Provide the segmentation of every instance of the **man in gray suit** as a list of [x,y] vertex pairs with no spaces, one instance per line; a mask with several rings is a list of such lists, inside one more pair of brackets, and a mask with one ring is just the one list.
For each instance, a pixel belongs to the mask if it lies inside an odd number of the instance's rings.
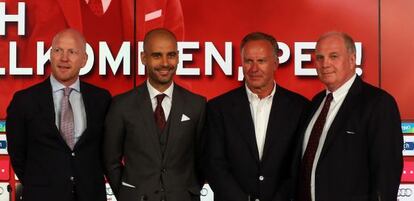
[[142,62],[146,67],[148,77],[147,81],[130,91],[114,98],[106,118],[103,151],[106,174],[112,189],[118,201],[135,200],[161,201],[165,200],[172,201],[186,201],[199,200],[201,185],[204,181],[199,173],[202,148],[202,140],[201,133],[204,122],[205,98],[194,94],[174,83],[172,78],[175,73],[178,62],[177,42],[174,34],[164,28],[152,30],[145,35],[144,42],[144,51],[141,55]]

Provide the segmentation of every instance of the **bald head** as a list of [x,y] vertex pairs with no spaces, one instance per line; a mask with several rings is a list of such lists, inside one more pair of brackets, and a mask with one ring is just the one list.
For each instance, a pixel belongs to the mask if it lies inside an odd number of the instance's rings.
[[145,37],[144,38],[144,51],[147,52],[149,48],[152,44],[153,43],[153,39],[156,38],[157,40],[160,39],[172,41],[173,43],[177,44],[177,40],[175,36],[172,32],[167,29],[163,28],[156,28],[146,33]]
[[73,39],[77,42],[79,46],[79,50],[83,52],[86,52],[86,41],[84,37],[81,33],[74,29],[66,29],[61,31],[55,35],[52,41],[52,47],[55,47],[56,44],[59,39],[63,37],[69,37]]
[[50,53],[51,72],[54,78],[65,86],[69,86],[73,84],[78,78],[80,70],[86,63],[88,57],[86,53],[86,43],[84,37],[77,31],[73,29],[65,29],[54,36]]
[[354,40],[347,34],[343,32],[331,31],[333,32],[328,32],[324,34],[318,39],[317,44],[318,44],[323,40],[332,37],[338,37],[342,39],[346,48],[349,53],[354,54],[356,53],[356,50]]
[[177,48],[177,42],[176,38],[173,33],[166,29],[160,28],[149,31],[145,36],[144,41],[144,50],[141,54],[141,62],[145,65],[148,76],[148,80],[151,86],[152,86],[161,92],[165,91],[172,83],[175,72],[178,64],[179,54]]

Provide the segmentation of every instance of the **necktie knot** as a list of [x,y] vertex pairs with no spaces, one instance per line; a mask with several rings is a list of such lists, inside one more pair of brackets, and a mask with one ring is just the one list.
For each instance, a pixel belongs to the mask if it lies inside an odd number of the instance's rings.
[[64,96],[69,96],[73,89],[69,87],[65,87],[63,90],[64,92]]
[[156,94],[157,104],[158,105],[160,105],[161,104],[163,100],[166,95],[167,94],[158,94],[157,96]]
[[334,94],[330,93],[328,94],[327,94],[325,103],[330,103],[333,99],[333,95]]
[[157,104],[154,113],[155,120],[157,125],[161,132],[163,130],[166,124],[166,120],[165,116],[164,111],[161,104],[163,100],[166,95],[164,94],[159,94],[155,97],[157,98]]

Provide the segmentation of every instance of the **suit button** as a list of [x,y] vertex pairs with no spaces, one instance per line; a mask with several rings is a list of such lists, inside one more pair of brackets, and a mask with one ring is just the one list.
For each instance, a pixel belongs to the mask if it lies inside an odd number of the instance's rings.
[[71,155],[73,157],[75,157],[75,152],[72,152]]
[[262,181],[264,180],[264,177],[263,176],[259,176],[259,180]]
[[162,168],[161,172],[164,173],[166,173],[168,171],[164,168]]
[[74,181],[74,177],[72,175],[70,178],[71,181]]
[[160,191],[163,192],[166,190],[163,188],[161,188]]

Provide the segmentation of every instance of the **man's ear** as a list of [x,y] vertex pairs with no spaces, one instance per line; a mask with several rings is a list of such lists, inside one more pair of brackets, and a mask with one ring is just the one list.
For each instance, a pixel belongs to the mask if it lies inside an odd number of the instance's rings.
[[141,52],[140,57],[141,57],[141,61],[143,65],[146,65],[147,61],[146,55],[145,52]]
[[85,53],[83,64],[82,68],[84,66],[85,66],[88,60],[88,55],[85,51],[84,55]]
[[351,53],[350,60],[350,64],[353,64],[351,66],[355,67],[356,69],[356,55],[354,52],[352,55]]
[[279,65],[279,59],[277,55],[275,55],[275,67],[274,71],[276,71]]

